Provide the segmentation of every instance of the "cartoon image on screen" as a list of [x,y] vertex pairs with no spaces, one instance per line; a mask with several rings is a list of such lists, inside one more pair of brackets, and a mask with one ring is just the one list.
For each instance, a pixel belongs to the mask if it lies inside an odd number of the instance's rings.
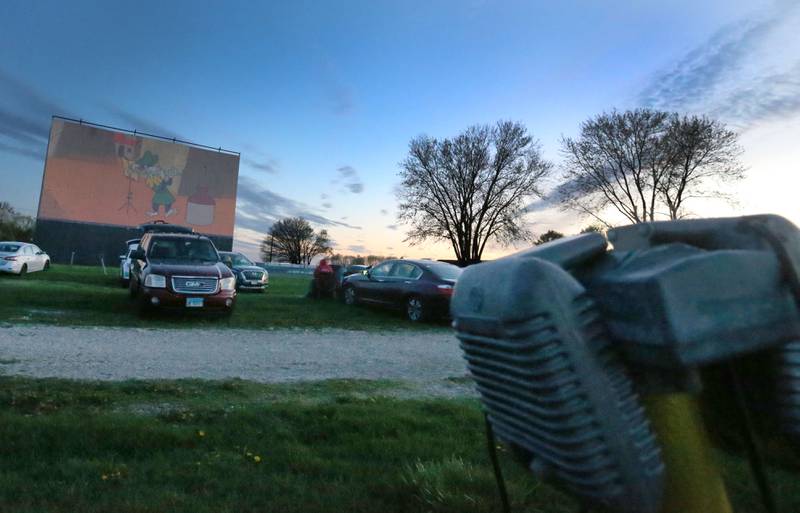
[[194,147],[179,143],[124,133],[54,118],[48,154],[39,215],[44,218],[133,226],[156,219],[170,218],[170,222],[201,227],[204,233],[232,235],[234,221],[236,184],[238,173],[238,155]]

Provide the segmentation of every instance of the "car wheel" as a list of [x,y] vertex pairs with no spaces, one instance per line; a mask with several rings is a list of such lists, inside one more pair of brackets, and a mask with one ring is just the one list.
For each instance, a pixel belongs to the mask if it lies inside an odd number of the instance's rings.
[[27,272],[27,264],[23,264],[20,270],[19,275],[20,276],[24,276]]
[[49,260],[45,262],[43,269],[44,271],[48,271],[50,267],[50,262]]
[[418,322],[423,321],[427,317],[425,304],[422,298],[418,296],[410,296],[406,302],[406,313],[409,320],[413,322]]
[[343,294],[343,299],[345,304],[351,306],[356,305],[358,301],[357,293],[354,287],[350,286],[344,289]]

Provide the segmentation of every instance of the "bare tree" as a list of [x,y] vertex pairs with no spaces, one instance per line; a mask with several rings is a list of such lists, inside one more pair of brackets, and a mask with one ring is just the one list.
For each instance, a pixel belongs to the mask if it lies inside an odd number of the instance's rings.
[[683,213],[684,201],[691,198],[707,197],[728,198],[725,194],[714,186],[722,182],[728,183],[744,179],[745,170],[738,160],[742,152],[736,133],[730,130],[722,123],[704,116],[680,116],[676,114],[671,118],[667,135],[672,162],[670,170],[660,184],[659,190],[668,210],[670,219],[679,219]]
[[606,226],[611,226],[599,216],[607,207],[612,207],[633,223],[652,221],[655,215],[662,184],[670,169],[671,157],[666,145],[665,135],[669,128],[669,114],[649,109],[638,109],[632,111],[604,113],[582,123],[578,139],[562,138],[562,149],[565,156],[565,169],[566,181],[557,190],[556,194],[564,206],[591,216]]
[[488,241],[493,240],[503,244],[531,237],[523,222],[525,200],[534,197],[541,197],[540,185],[551,169],[551,164],[542,158],[539,146],[520,123],[500,122],[493,126],[482,125],[470,127],[455,138],[440,140],[426,136],[421,136],[410,141],[408,157],[402,162],[400,175],[402,180],[398,195],[400,201],[398,219],[411,226],[406,241],[414,243],[430,240],[445,240],[451,243],[458,261],[463,264],[479,261]]
[[305,241],[302,248],[302,256],[303,262],[307,265],[309,265],[315,256],[320,255],[330,254],[332,250],[332,242],[326,230],[321,230],[320,232],[314,235],[312,239]]
[[314,256],[331,251],[331,241],[325,229],[316,234],[309,222],[304,219],[297,217],[283,219],[274,223],[270,231],[270,235],[263,240],[261,247],[262,258],[266,259],[268,255],[283,259],[295,264],[309,264]]
[[539,245],[559,239],[564,237],[563,233],[553,230],[549,230],[544,233],[537,238],[534,243],[535,245]]

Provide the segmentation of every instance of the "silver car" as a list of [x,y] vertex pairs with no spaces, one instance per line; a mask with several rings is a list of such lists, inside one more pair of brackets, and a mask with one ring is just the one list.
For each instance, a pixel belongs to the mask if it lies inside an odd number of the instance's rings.
[[8,242],[0,242],[0,272],[11,273],[21,275],[31,272],[48,270],[50,266],[50,257],[36,245],[28,243],[6,241]]

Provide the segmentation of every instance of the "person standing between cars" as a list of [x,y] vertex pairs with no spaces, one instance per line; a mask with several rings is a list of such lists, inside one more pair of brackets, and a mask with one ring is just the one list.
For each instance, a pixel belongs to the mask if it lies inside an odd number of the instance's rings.
[[326,259],[322,258],[314,271],[314,276],[312,281],[310,294],[312,298],[318,298],[332,295],[335,283],[334,274],[333,269]]

